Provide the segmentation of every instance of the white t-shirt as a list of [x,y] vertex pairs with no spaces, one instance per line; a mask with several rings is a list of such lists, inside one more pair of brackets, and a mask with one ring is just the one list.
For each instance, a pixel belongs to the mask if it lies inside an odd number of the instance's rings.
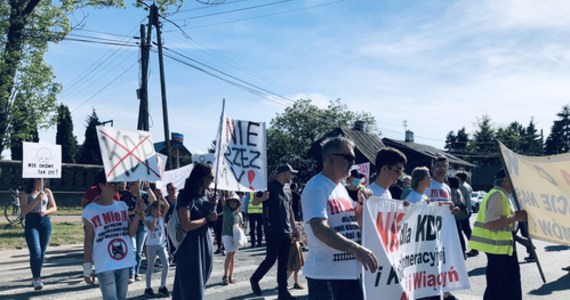
[[421,194],[414,190],[411,190],[411,191],[405,200],[413,204],[414,203],[416,203],[427,200],[428,198],[425,194]]
[[432,179],[430,188],[426,189],[425,194],[428,198],[432,201],[451,202],[451,192],[450,188],[447,184],[443,183],[440,183]]
[[[165,232],[164,219],[161,217],[159,217],[157,224],[154,229],[154,231],[151,231],[149,227],[145,225],[148,235],[147,233],[146,240],[146,245],[164,245],[166,239]],[[151,216],[146,216],[145,221],[153,222],[155,217]]]
[[360,244],[361,238],[360,229],[356,220],[353,202],[347,192],[346,188],[341,184],[336,184],[324,175],[318,174],[308,182],[303,191],[301,198],[304,219],[306,223],[305,232],[308,238],[308,242],[309,250],[307,259],[305,261],[303,272],[305,276],[314,279],[357,279],[360,272],[360,265],[353,255],[331,248],[315,237],[309,222],[312,218],[322,218],[327,219],[328,225],[338,233],[355,242]]
[[95,273],[97,274],[108,271],[126,268],[134,266],[136,262],[131,239],[128,232],[129,221],[128,212],[128,205],[124,202],[115,201],[110,205],[103,206],[94,201],[85,207],[82,213],[82,218],[93,226],[94,230],[93,250],[92,259],[95,266]]
[[370,185],[369,186],[368,188],[372,190],[374,196],[379,196],[380,198],[387,199],[392,199],[392,196],[389,190],[384,188],[380,186],[375,183],[374,183]]

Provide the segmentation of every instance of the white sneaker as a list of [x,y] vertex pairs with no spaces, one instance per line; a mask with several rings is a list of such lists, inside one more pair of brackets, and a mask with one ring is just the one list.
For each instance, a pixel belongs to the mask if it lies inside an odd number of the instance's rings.
[[41,279],[38,278],[33,280],[33,286],[35,290],[41,290],[43,288],[43,284],[41,280]]

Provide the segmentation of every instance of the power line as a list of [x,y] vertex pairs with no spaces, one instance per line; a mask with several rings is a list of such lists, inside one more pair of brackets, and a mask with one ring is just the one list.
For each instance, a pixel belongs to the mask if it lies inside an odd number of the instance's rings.
[[208,14],[196,16],[186,18],[183,20],[195,19],[213,16],[227,14],[249,10],[259,8],[265,7],[282,4],[286,2],[289,2],[293,0],[280,0],[282,1],[278,1],[247,7],[239,8],[231,10],[216,12]]
[[136,65],[140,63],[137,60],[135,63],[131,65],[121,73],[110,81],[93,95],[84,101],[72,110],[71,112],[74,112],[81,107],[90,101],[108,87],[114,83],[116,83],[119,78],[120,78]]
[[[74,91],[82,91],[85,87],[85,82],[89,86],[93,85],[94,80],[89,80],[98,73],[103,71],[111,65],[110,61],[112,57],[116,56],[120,50],[123,50],[127,47],[134,47],[138,45],[136,43],[128,42],[127,40],[132,38],[131,35],[138,25],[137,25],[126,34],[122,36],[123,40],[115,40],[89,36],[73,34],[73,35],[85,37],[83,39],[71,38],[67,38],[65,39],[83,42],[117,46],[110,49],[83,71],[68,84],[64,85],[65,89],[62,95],[64,98],[66,95],[70,96]],[[85,40],[85,38],[89,38],[91,40]],[[101,33],[100,31],[95,33]],[[144,18],[141,22],[145,20]],[[117,58],[112,61],[115,61]]]
[[[257,19],[262,18],[294,12],[315,8],[338,3],[345,1],[346,0],[335,0],[337,1],[332,1],[315,5],[294,9],[287,10],[268,14],[239,19],[228,21],[217,23],[194,26],[187,27],[193,29],[209,27],[228,24]],[[191,18],[180,18],[173,21],[185,21]]]

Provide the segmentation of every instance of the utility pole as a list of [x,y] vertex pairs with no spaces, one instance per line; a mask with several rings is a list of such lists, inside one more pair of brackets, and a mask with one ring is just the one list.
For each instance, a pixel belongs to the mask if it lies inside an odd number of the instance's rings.
[[[142,23],[140,26],[140,36],[141,58],[141,81],[140,88],[138,91],[138,98],[140,99],[138,120],[137,129],[140,130],[149,131],[149,125],[148,102],[148,69],[150,46],[151,37],[150,34],[151,31],[149,30],[148,38],[145,38],[145,27]],[[150,27],[150,21],[149,23],[149,29]]]
[[150,17],[154,26],[155,26],[157,35],[157,40],[159,60],[159,66],[161,89],[162,102],[163,118],[163,124],[165,140],[167,154],[167,164],[166,169],[170,171],[172,164],[170,157],[171,149],[169,132],[167,103],[165,78],[161,35],[161,28],[158,16],[158,7],[153,3],[150,8]]

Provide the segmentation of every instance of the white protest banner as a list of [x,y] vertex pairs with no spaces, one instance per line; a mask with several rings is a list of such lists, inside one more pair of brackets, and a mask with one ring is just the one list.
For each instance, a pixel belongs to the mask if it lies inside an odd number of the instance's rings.
[[367,186],[369,185],[370,175],[370,162],[366,162],[368,163],[357,164],[353,165],[351,169],[355,169],[361,174],[365,176],[361,179],[361,184]]
[[217,188],[222,190],[241,191],[267,190],[266,134],[265,123],[232,119],[224,115],[222,119],[221,133],[218,138],[217,142],[219,146],[216,152],[214,164]]
[[167,171],[165,171],[163,175],[161,180],[163,188],[162,191],[164,196],[166,196],[168,191],[167,191],[166,187],[168,183],[172,183],[177,189],[179,191],[184,188],[185,181],[189,176],[195,164],[191,164],[180,168]]
[[160,180],[160,171],[158,157],[155,152],[153,143],[149,132],[143,131],[120,129],[110,127],[98,126],[96,128],[103,162],[107,180],[111,182],[130,181],[140,180],[154,182]]
[[61,178],[62,170],[62,157],[61,146],[52,144],[42,143],[23,142],[22,178]]
[[379,295],[384,299],[414,299],[438,295],[444,292],[470,288],[469,279],[465,268],[463,252],[460,245],[455,220],[450,211],[449,206],[435,203],[428,204],[424,202],[412,204],[406,209],[401,201],[383,199],[378,197],[371,197],[366,201],[363,216],[363,245],[374,252],[378,260],[378,269],[376,273],[371,273],[363,270],[363,284],[366,299],[378,299]]
[[519,204],[528,213],[529,234],[533,238],[564,245],[570,245],[570,153],[550,156],[532,157],[516,154],[499,142],[503,161],[513,185]]

